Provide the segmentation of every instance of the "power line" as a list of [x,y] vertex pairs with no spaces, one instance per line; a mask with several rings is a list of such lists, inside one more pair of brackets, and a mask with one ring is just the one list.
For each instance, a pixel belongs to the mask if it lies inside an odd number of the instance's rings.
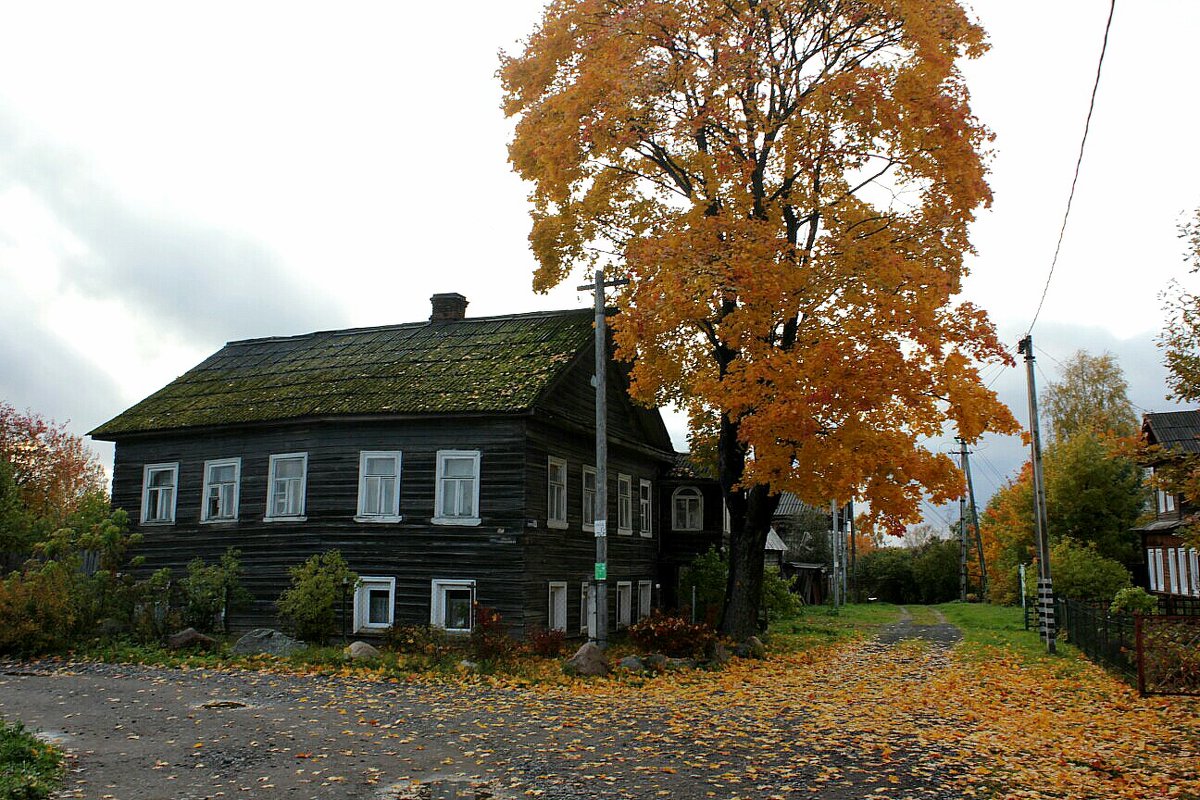
[[1028,337],[1035,325],[1042,309],[1059,256],[1064,238],[1066,228],[1072,205],[1094,109],[1104,57],[1106,52],[1111,25],[1115,9],[1116,0],[1111,0],[1109,15],[1107,20],[1088,111],[1067,203],[1052,261],[1041,297],[1026,334]]

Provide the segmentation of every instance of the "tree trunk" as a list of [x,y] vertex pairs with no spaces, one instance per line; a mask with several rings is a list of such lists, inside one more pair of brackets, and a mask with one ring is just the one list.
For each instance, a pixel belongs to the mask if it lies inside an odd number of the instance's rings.
[[767,485],[756,485],[747,489],[739,486],[745,468],[746,450],[737,437],[738,425],[723,413],[718,446],[718,474],[730,519],[729,566],[725,603],[719,628],[722,634],[740,642],[758,633],[758,622],[762,599],[764,567],[764,550],[774,511],[778,504],[778,495],[769,493]]

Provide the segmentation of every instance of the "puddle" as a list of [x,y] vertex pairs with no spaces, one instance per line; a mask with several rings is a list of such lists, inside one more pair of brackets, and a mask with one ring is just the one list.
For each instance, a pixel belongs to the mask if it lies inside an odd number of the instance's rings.
[[198,707],[205,709],[228,709],[249,708],[248,704],[240,701],[232,700],[215,700],[200,704]]

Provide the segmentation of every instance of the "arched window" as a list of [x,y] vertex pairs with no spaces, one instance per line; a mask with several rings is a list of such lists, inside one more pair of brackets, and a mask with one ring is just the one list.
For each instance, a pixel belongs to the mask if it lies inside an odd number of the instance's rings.
[[672,496],[672,526],[675,531],[700,531],[703,527],[703,496],[697,487],[685,486],[675,490]]

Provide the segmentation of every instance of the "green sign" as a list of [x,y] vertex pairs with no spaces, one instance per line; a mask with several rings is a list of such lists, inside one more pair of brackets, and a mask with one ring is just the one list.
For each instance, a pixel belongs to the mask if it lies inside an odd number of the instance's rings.
[[594,576],[596,580],[607,580],[607,563],[596,563]]

